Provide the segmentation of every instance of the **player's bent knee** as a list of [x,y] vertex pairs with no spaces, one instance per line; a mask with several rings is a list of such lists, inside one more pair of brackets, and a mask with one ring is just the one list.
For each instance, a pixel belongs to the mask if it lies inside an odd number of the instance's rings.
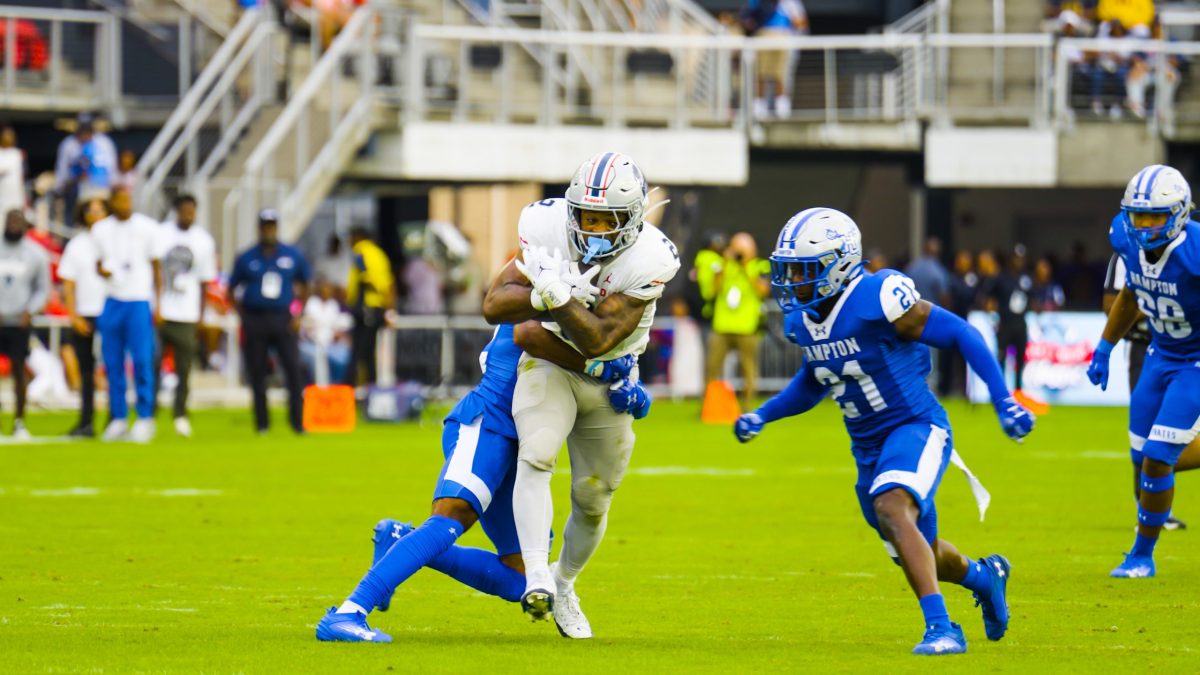
[[615,491],[615,487],[597,476],[590,476],[574,481],[572,485],[571,498],[573,509],[582,515],[598,519],[607,514]]
[[1146,476],[1159,477],[1168,475],[1173,472],[1175,459],[1178,457],[1173,448],[1158,448],[1155,443],[1148,443],[1143,453],[1142,474]]
[[524,575],[525,569],[523,558],[520,553],[516,553],[500,556],[501,562],[508,567]]
[[521,435],[518,453],[519,459],[540,471],[553,471],[556,463],[557,456],[562,446],[564,439],[558,434],[549,430],[538,430]]
[[459,522],[464,527],[464,531],[474,525],[478,518],[473,506],[465,500],[457,498],[440,498],[433,502],[432,514],[453,519]]
[[873,507],[881,530],[885,535],[894,534],[900,523],[911,522],[915,525],[916,515],[916,504],[911,494],[905,489],[898,487],[894,487],[876,496],[873,501]]

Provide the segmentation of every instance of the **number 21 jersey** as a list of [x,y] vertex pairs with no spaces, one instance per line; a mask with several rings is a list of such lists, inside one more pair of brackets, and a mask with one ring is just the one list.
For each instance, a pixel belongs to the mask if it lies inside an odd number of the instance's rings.
[[1200,336],[1195,329],[1200,328],[1200,225],[1190,220],[1179,235],[1169,243],[1157,261],[1151,263],[1143,250],[1130,240],[1125,230],[1123,215],[1118,214],[1112,222],[1109,235],[1111,244],[1124,263],[1126,270],[1125,285],[1135,294],[1140,311],[1148,318],[1152,344],[1157,352],[1167,357],[1192,360],[1200,359]]
[[910,309],[920,298],[911,279],[897,271],[883,270],[877,273],[864,273],[849,283],[826,318],[821,322],[800,311],[788,313],[784,325],[787,338],[804,349],[806,375],[828,388],[841,409],[856,451],[875,451],[895,428],[905,424],[927,420],[945,425],[945,413],[925,382],[931,368],[929,348],[922,344],[901,338],[892,323]]

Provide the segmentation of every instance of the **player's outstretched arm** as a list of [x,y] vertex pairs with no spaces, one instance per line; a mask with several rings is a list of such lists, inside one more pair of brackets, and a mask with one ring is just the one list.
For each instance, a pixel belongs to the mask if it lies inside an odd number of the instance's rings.
[[1008,389],[1000,366],[978,330],[961,318],[925,300],[918,300],[911,308],[892,323],[898,335],[906,339],[919,341],[927,345],[941,349],[957,349],[971,367],[984,381],[988,388],[990,397],[1005,433],[1015,440],[1021,439],[1033,429],[1034,416],[1016,402]]
[[812,376],[809,368],[802,368],[782,391],[768,400],[756,410],[742,415],[735,424],[734,429],[735,436],[744,444],[759,434],[767,423],[806,412],[818,404],[828,392],[828,388],[818,383]]
[[648,301],[622,293],[609,296],[596,307],[594,313],[581,303],[571,302],[550,310],[550,314],[580,351],[588,358],[596,358],[609,352],[632,334],[639,324]]
[[630,376],[637,363],[635,355],[628,355],[609,361],[599,361],[586,359],[577,351],[537,321],[528,321],[514,326],[514,343],[529,355],[542,359],[566,369],[591,376],[608,383],[616,383]]
[[1094,384],[1100,386],[1102,390],[1106,390],[1109,374],[1110,355],[1117,342],[1124,337],[1141,316],[1135,295],[1128,287],[1124,287],[1115,297],[1107,309],[1108,318],[1100,340],[1095,349],[1087,373],[1089,380]]
[[516,266],[513,261],[509,261],[502,269],[489,287],[483,303],[483,315],[490,324],[509,323],[519,323],[536,317],[543,312],[533,307],[531,300],[532,286],[526,277]]

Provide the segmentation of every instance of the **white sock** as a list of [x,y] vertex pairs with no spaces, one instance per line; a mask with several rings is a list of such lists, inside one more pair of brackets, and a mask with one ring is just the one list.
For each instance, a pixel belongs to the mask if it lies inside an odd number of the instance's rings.
[[597,517],[583,515],[573,509],[567,521],[563,535],[563,546],[556,571],[560,579],[572,584],[597,549],[605,534],[607,523],[607,514]]
[[348,600],[339,607],[336,613],[341,614],[346,614],[361,613],[365,615],[369,613],[369,612],[359,605]]
[[538,469],[519,459],[513,493],[513,505],[515,521],[527,578],[532,580],[537,573],[549,572],[549,535],[553,522],[553,508],[550,485],[552,472]]

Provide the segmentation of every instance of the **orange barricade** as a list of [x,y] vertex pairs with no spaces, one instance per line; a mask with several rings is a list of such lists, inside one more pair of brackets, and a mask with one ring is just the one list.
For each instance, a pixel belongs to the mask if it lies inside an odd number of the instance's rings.
[[303,412],[303,426],[306,431],[318,433],[348,433],[354,431],[357,420],[356,405],[353,388],[347,385],[316,386],[312,385],[305,388]]
[[708,382],[702,406],[701,417],[702,422],[712,424],[733,424],[741,414],[740,406],[735,393],[730,385],[723,380]]

